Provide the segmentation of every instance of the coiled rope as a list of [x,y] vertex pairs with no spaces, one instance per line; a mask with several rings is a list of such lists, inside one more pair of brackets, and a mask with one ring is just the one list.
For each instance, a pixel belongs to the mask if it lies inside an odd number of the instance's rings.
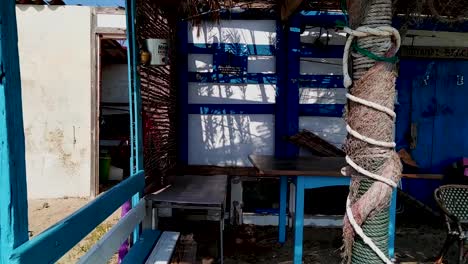
[[[349,74],[348,69],[348,61],[353,42],[355,38],[362,38],[371,36],[378,37],[393,37],[395,44],[396,52],[401,44],[401,39],[398,30],[390,26],[378,26],[372,28],[368,26],[361,26],[354,30],[348,27],[344,27],[344,30],[349,36],[345,45],[343,57],[343,63],[344,85],[347,90],[346,96],[349,100],[366,106],[381,112],[385,113],[395,120],[396,114],[392,109],[365,99],[357,97],[348,92],[352,84],[352,79]],[[356,234],[360,236],[364,243],[368,245],[379,257],[385,264],[392,264],[392,262],[364,232],[355,219],[352,212],[350,195],[348,195],[346,203],[346,211],[348,219]],[[397,183],[392,180],[377,174],[371,172],[361,167],[353,161],[351,157],[346,156],[346,161],[353,169],[362,174],[377,181],[383,182],[393,188],[397,188]],[[394,148],[396,144],[393,142],[380,141],[361,134],[347,125],[346,128],[349,134],[360,140],[376,146],[388,148]],[[359,62],[358,68],[365,69],[373,66],[375,60],[392,61],[384,59],[375,59],[379,56],[370,56],[364,53],[364,57],[358,58]],[[362,44],[365,46],[380,41],[377,39],[372,38],[367,42],[364,40]],[[359,79],[365,71],[359,73],[354,77]],[[391,46],[384,45],[387,51]]]

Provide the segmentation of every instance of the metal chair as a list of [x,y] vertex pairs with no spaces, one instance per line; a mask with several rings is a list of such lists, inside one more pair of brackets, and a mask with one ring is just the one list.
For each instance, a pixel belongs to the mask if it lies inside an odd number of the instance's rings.
[[444,214],[445,219],[448,231],[447,238],[435,264],[439,264],[443,263],[443,259],[451,245],[458,241],[459,247],[459,253],[458,262],[459,264],[468,263],[468,252],[464,248],[467,241],[468,235],[468,185],[445,185],[436,189],[434,193],[435,199]]

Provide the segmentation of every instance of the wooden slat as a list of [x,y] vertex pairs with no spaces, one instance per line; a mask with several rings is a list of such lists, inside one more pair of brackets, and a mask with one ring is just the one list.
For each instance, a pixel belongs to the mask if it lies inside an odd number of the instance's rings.
[[136,207],[131,209],[128,213],[99,240],[79,261],[80,264],[88,263],[92,264],[105,263],[110,259],[117,250],[120,245],[127,239],[132,232],[135,227],[142,221],[145,216],[146,210],[146,203],[143,198]]
[[13,249],[28,240],[28,226],[25,157],[24,133],[22,111],[20,69],[19,65],[17,28],[15,8],[15,1],[0,1],[0,140],[1,144],[0,151],[0,263],[9,263],[8,258]]
[[14,250],[9,263],[52,263],[56,261],[109,216],[120,206],[137,192],[141,191],[144,187],[144,172],[140,171],[135,175],[127,179],[100,196],[79,210],[29,241]]
[[179,232],[163,232],[157,243],[145,264],[166,264],[170,262],[173,253],[180,234]]
[[146,260],[159,237],[160,237],[161,232],[157,230],[144,230],[140,236],[139,240],[131,247],[129,253],[125,257],[122,262],[122,264],[138,264],[142,263]]

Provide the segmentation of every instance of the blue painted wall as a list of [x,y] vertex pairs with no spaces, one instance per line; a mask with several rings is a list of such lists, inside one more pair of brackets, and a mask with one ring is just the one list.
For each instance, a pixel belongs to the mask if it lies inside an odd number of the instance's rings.
[[[398,97],[396,141],[399,149],[404,148],[410,153],[419,166],[421,172],[434,173],[445,173],[452,163],[468,156],[468,141],[466,137],[468,130],[468,111],[466,100],[468,96],[468,85],[464,81],[468,73],[468,62],[452,60],[418,60],[403,59],[400,63],[400,73],[397,83]],[[433,206],[433,191],[442,182],[426,180],[403,181],[403,190],[418,199]],[[411,145],[411,125],[416,140]]]

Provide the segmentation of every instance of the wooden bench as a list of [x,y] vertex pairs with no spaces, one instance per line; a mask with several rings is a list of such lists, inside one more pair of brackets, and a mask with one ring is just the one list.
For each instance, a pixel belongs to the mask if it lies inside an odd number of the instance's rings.
[[167,231],[163,232],[151,228],[151,215],[146,212],[151,212],[151,208],[147,208],[147,203],[145,199],[141,199],[139,203],[133,208],[96,243],[77,263],[107,263],[109,259],[113,256],[123,242],[129,237],[136,227],[142,223],[143,229],[138,239],[129,250],[122,262],[127,264],[134,263],[158,264],[169,263],[176,246],[180,233]]

